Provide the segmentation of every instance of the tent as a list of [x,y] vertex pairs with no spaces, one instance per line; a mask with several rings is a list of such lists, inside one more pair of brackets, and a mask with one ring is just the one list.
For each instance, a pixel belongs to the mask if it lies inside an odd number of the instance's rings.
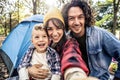
[[14,74],[15,69],[17,68],[21,58],[22,58],[25,53],[30,45],[31,45],[31,40],[30,42],[31,36],[31,32],[34,25],[38,23],[43,23],[43,15],[34,15],[24,20],[17,25],[10,33],[3,42],[0,50],[0,55],[1,55],[3,59],[5,64],[6,64],[7,68],[8,68],[9,74]]

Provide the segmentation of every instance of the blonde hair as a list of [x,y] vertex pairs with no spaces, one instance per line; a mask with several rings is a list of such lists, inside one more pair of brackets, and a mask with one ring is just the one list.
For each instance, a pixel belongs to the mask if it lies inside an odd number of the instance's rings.
[[38,23],[40,24],[35,24],[32,30],[32,34],[33,36],[33,31],[45,31],[48,37],[48,34],[44,26],[43,27],[43,23]]
[[44,23],[41,23],[34,25],[33,30],[45,30],[43,24]]

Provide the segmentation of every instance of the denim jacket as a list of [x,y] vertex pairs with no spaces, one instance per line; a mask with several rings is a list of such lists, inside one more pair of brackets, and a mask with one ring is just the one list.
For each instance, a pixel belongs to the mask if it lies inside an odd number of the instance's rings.
[[109,74],[108,69],[111,62],[113,56],[118,62],[118,69],[115,74],[116,77],[120,78],[120,42],[114,35],[107,31],[101,28],[97,27],[87,27],[86,32],[87,32],[86,35],[86,44],[87,48],[88,60],[89,67],[91,72],[90,71],[90,76],[94,76],[99,78],[101,80],[108,80],[109,78]]

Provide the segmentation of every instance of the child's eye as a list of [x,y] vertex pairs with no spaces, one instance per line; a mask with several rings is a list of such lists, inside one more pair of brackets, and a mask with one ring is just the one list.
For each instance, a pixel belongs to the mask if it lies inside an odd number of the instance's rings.
[[46,35],[42,36],[45,38],[48,36]]
[[36,39],[40,37],[39,36],[35,36]]

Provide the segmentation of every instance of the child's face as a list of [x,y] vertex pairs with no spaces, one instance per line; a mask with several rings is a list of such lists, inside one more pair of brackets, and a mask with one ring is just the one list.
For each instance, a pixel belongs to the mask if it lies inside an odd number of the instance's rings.
[[48,37],[45,31],[46,30],[33,30],[32,35],[32,42],[35,47],[38,53],[39,52],[45,52],[48,46]]

